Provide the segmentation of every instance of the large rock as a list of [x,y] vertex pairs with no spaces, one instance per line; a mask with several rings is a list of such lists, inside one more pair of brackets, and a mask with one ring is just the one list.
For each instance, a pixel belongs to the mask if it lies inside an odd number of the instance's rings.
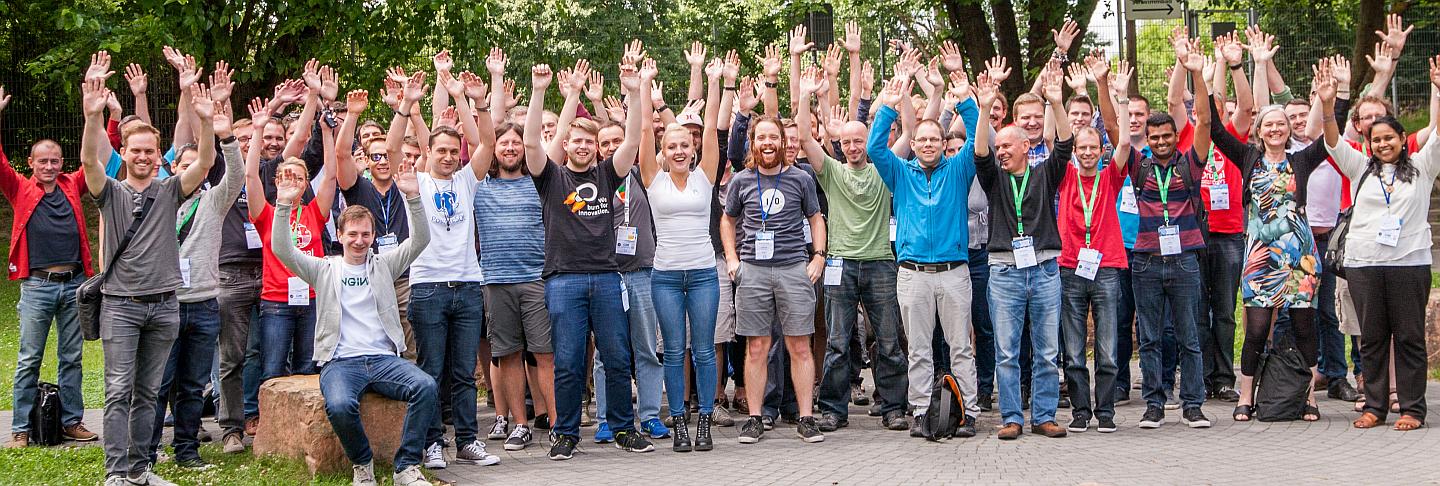
[[[311,474],[349,472],[351,464],[346,456],[326,416],[325,402],[320,390],[318,375],[279,377],[267,381],[261,386],[259,398],[261,420],[253,445],[254,455],[273,454],[304,460]],[[400,443],[407,403],[384,398],[374,393],[366,393],[361,400],[362,422],[376,462],[393,464],[394,455]]]

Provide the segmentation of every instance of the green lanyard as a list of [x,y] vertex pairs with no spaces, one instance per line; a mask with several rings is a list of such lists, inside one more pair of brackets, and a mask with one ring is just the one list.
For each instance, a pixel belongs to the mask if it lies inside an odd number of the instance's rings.
[[1091,244],[1091,228],[1093,219],[1094,209],[1097,199],[1097,193],[1100,174],[1097,171],[1090,193],[1089,200],[1086,199],[1083,184],[1078,173],[1076,175],[1077,187],[1083,210],[1085,230],[1085,246],[1088,248]]
[[183,217],[176,223],[176,232],[178,237],[181,231],[191,220],[196,212],[198,205],[200,202],[200,198],[196,197],[193,202],[189,207]]
[[1021,183],[1017,188],[1014,174],[1010,175],[1010,184],[1012,188],[1012,194],[1016,216],[1018,232],[1020,236],[1024,236],[1023,218],[1022,205],[1030,174],[1030,170],[1027,168]]
[[1168,197],[1169,187],[1174,174],[1174,170],[1173,166],[1167,167],[1167,172],[1164,178],[1161,177],[1158,167],[1152,166],[1157,181],[1159,185],[1159,195],[1162,203],[1165,225],[1170,226],[1170,214],[1168,210]]
[[290,227],[292,231],[292,239],[297,247],[298,248],[300,244],[300,236],[296,232],[298,225],[302,224],[303,210],[304,206],[302,205],[296,207],[296,215],[293,221],[291,222]]

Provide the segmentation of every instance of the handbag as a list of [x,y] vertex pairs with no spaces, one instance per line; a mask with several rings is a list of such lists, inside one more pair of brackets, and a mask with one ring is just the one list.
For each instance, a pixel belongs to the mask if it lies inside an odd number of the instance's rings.
[[1285,339],[1284,346],[1278,342],[1263,354],[1256,375],[1256,382],[1254,419],[1262,422],[1293,421],[1302,419],[1305,411],[1312,383],[1312,375],[1301,354],[1295,347],[1292,339]]
[[38,384],[35,394],[34,404],[30,414],[31,433],[29,439],[30,445],[49,446],[60,445],[63,441],[61,417],[60,389],[56,384],[43,382]]
[[[1323,269],[1330,272],[1340,278],[1346,278],[1343,264],[1345,257],[1345,243],[1354,210],[1356,204],[1352,203],[1350,207],[1345,209],[1338,218],[1336,226],[1331,231],[1325,253],[1322,257]],[[1368,177],[1362,176],[1357,186],[1352,202],[1358,200],[1358,195]]]
[[[82,330],[84,340],[92,341],[100,339],[100,318],[101,304],[103,299],[102,288],[109,274],[108,268],[90,277],[78,287],[75,293],[75,303]],[[123,255],[154,203],[154,197],[147,197],[140,209],[135,215],[133,220],[119,244],[111,259],[116,259]]]

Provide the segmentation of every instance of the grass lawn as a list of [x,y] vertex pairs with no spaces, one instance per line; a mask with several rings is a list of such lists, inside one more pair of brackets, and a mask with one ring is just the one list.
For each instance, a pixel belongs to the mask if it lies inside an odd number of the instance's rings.
[[[0,281],[0,410],[10,410],[13,406],[13,391],[19,344],[19,326],[16,308],[19,299],[20,283],[8,280]],[[103,356],[101,342],[87,340],[84,344],[82,392],[87,410],[103,407]],[[57,381],[56,332],[52,325],[47,341],[39,380],[52,383]],[[92,427],[98,426],[98,417],[91,420]],[[6,423],[5,432],[9,430]]]
[[[255,457],[250,454],[223,454],[218,445],[206,445],[201,448],[202,457],[215,466],[203,471],[195,471],[178,468],[171,462],[160,463],[156,468],[156,473],[168,480],[181,484],[228,485],[285,484],[346,485],[351,481],[348,474],[322,476],[312,478],[301,461],[274,457]],[[0,484],[93,485],[103,482],[104,456],[101,447],[67,447],[33,448],[0,450]],[[375,472],[383,484],[388,484],[392,471],[387,467]]]

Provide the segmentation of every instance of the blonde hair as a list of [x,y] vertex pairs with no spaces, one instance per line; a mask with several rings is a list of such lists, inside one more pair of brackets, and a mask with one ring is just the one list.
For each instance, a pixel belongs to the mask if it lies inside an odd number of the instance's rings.
[[154,136],[158,145],[161,135],[160,131],[151,125],[142,121],[138,121],[125,127],[120,136],[121,146],[125,146],[131,137],[138,134],[150,134]]
[[277,179],[284,173],[286,168],[292,166],[296,167],[300,172],[305,180],[308,181],[310,177],[306,163],[302,159],[295,157],[288,157],[277,165],[276,174]]

